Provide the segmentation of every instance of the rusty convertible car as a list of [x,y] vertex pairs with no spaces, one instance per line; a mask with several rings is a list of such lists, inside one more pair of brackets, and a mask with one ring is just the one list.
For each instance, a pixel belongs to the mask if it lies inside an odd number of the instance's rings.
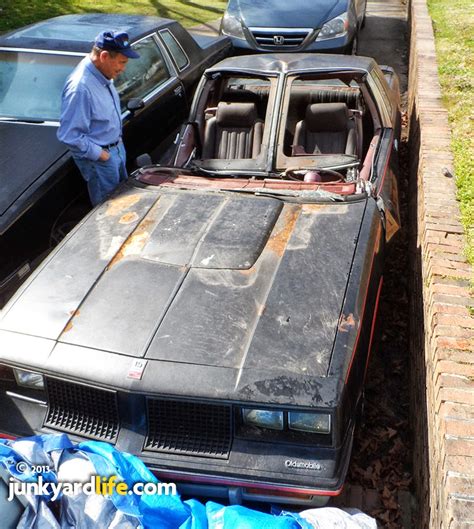
[[138,169],[112,199],[94,209],[62,242],[4,308],[0,322],[0,430],[3,436],[27,436],[34,433],[67,432],[74,439],[100,439],[137,455],[162,479],[177,481],[185,493],[226,497],[232,502],[251,500],[320,504],[341,492],[349,463],[355,424],[362,402],[364,379],[374,338],[386,245],[399,228],[397,192],[397,155],[400,126],[397,77],[392,70],[363,57],[285,54],[229,58],[206,70],[177,143],[172,166],[149,165]]

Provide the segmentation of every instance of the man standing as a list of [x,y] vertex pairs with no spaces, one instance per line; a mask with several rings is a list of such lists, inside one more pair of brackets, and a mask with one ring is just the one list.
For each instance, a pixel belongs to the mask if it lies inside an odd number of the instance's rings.
[[62,108],[60,126],[57,133],[58,139],[70,148],[74,160],[87,184],[90,197],[93,207],[107,198],[121,182],[127,179],[125,150],[121,139],[122,125],[120,103],[113,81],[125,68],[129,58],[139,58],[138,54],[131,49],[127,34],[123,32],[104,31],[97,36],[90,55],[83,59],[67,79],[62,96]]

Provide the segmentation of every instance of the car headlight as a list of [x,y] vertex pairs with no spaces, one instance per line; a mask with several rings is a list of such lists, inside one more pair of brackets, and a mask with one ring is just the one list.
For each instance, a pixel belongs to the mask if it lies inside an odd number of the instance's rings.
[[324,413],[291,412],[288,413],[288,427],[293,430],[317,433],[328,434],[331,432],[331,415]]
[[283,411],[277,411],[253,409],[242,408],[242,415],[244,423],[248,425],[278,430],[283,430]]
[[336,38],[346,35],[349,26],[348,17],[347,13],[343,13],[327,22],[323,25],[316,39],[318,41]]
[[241,39],[245,39],[245,37],[240,19],[237,16],[233,15],[226,11],[222,19],[221,26],[221,33],[233,37]]
[[44,377],[39,373],[29,371],[15,368],[14,371],[15,377],[18,385],[35,389],[44,389]]

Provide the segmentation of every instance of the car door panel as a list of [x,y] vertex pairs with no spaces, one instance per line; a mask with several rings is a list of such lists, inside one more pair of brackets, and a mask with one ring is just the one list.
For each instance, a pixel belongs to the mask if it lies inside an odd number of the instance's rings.
[[380,146],[375,166],[377,178],[376,191],[379,208],[383,213],[385,221],[385,235],[386,241],[389,241],[400,228],[401,224],[398,203],[398,184],[397,180],[398,168],[398,141],[395,135],[394,129],[384,129],[380,141]]
[[[129,162],[141,153],[154,151],[173,131],[177,129],[186,116],[187,106],[183,86],[176,73],[162,49],[154,33],[132,45],[141,57],[129,61],[126,72],[117,79],[117,88],[121,98],[122,110],[124,117],[124,138],[127,149]],[[126,110],[127,102],[133,98],[143,99],[144,104],[143,108],[133,113]]]

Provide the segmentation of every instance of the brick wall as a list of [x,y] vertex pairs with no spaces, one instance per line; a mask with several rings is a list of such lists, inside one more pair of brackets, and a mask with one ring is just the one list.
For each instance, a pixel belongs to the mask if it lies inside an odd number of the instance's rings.
[[410,11],[409,120],[411,196],[410,209],[412,231],[411,246],[412,267],[415,271],[412,280],[411,320],[412,398],[414,441],[414,474],[419,502],[419,518],[415,527],[433,529],[474,529],[474,319],[470,311],[474,304],[469,288],[472,270],[463,255],[464,237],[458,208],[455,180],[443,174],[444,167],[453,172],[453,159],[450,147],[450,132],[446,111],[442,106],[432,27],[425,0],[411,0]]

